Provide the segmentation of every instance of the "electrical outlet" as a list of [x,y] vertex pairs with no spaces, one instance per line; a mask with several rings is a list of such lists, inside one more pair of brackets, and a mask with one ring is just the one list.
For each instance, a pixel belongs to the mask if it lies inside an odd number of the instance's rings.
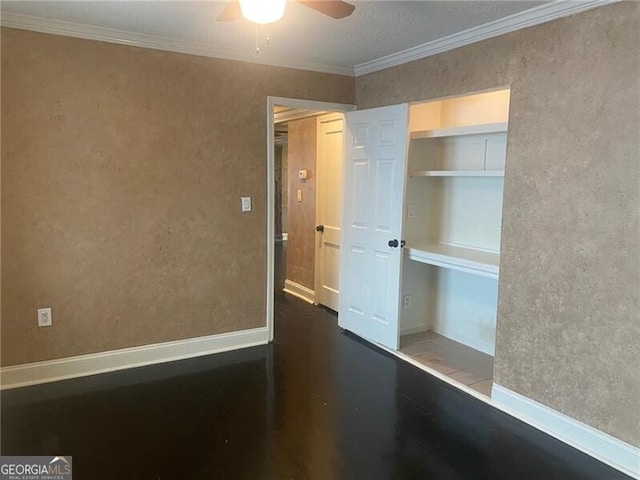
[[42,308],[37,310],[37,314],[38,326],[41,327],[52,326],[52,312],[51,308]]
[[407,217],[411,219],[415,218],[416,214],[415,209],[415,205],[413,204],[409,204],[407,210]]
[[411,307],[411,296],[409,295],[404,295],[403,298],[403,308],[405,308],[406,309]]

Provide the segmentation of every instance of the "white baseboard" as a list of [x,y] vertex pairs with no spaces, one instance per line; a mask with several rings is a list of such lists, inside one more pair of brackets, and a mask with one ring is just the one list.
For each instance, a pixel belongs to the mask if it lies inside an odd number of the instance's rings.
[[315,301],[315,292],[307,287],[286,279],[284,285],[283,291],[303,300],[314,305]]
[[405,326],[401,326],[400,331],[400,335],[402,336],[415,334],[425,332],[429,330],[429,326],[425,325],[409,325]]
[[492,391],[492,402],[499,408],[509,414],[618,470],[636,479],[640,478],[640,449],[598,430],[513,391],[494,383]]
[[9,389],[85,376],[177,360],[254,346],[268,343],[268,332],[266,327],[162,343],[52,360],[0,368],[0,389]]

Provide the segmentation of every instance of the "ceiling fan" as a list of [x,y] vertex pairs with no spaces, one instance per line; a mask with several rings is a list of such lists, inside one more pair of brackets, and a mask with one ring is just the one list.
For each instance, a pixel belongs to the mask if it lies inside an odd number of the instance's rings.
[[[287,0],[236,0],[229,3],[216,19],[217,22],[230,22],[244,18],[260,24],[272,23],[282,18]],[[336,0],[318,0],[314,1],[296,0],[299,3],[305,6],[335,19],[340,19],[348,16],[353,13],[355,6],[344,1]]]

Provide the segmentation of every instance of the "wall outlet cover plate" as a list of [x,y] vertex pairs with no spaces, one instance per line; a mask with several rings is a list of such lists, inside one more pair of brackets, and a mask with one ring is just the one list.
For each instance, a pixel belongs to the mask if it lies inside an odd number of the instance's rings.
[[41,308],[37,310],[37,316],[38,326],[41,327],[52,326],[52,313],[51,308]]

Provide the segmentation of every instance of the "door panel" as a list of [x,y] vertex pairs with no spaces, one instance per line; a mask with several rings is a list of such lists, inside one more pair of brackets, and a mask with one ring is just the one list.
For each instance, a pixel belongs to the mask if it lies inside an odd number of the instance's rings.
[[340,281],[342,286],[340,298],[339,323],[342,327],[368,339],[394,349],[398,349],[399,335],[399,304],[402,254],[401,247],[394,248],[388,245],[389,240],[402,239],[402,218],[406,164],[407,120],[408,112],[407,104],[346,113],[345,142],[345,203],[342,234],[343,244],[343,255],[341,261]]
[[368,133],[369,133],[367,125],[354,125],[353,131],[355,132],[353,136],[353,143],[352,141],[354,147],[362,146],[366,146],[368,143]]
[[316,302],[337,311],[339,306],[339,281],[342,211],[342,181],[344,141],[344,118],[342,114],[328,114],[318,118],[317,193],[317,208],[316,225],[323,225],[323,230],[316,233],[315,284],[315,296]]
[[351,195],[352,213],[351,225],[355,227],[366,228],[368,205],[368,197],[367,199],[368,188],[367,184],[369,180],[368,161],[364,160],[355,160],[353,163],[354,174],[353,175],[353,184],[349,194]]
[[[325,286],[339,285],[339,264],[340,252],[339,248],[336,243],[332,243],[329,241],[325,241],[325,247],[326,249],[324,253],[327,264],[337,265],[337,268],[325,269],[323,282]],[[334,292],[338,294],[338,291]]]
[[376,171],[376,203],[375,207],[376,219],[376,229],[381,232],[391,232],[392,217],[394,210],[394,198],[393,194],[395,166],[393,159],[382,159],[378,161],[378,167]]
[[389,284],[388,271],[392,268],[390,265],[390,255],[382,252],[376,251],[374,254],[373,268],[372,277],[376,279],[372,284],[373,308],[373,318],[387,325],[389,324],[388,315],[388,304],[387,306]]
[[350,272],[349,279],[351,283],[349,289],[349,295],[347,301],[348,308],[352,313],[363,314],[365,310],[363,301],[364,297],[364,290],[365,284],[363,275],[365,270],[366,250],[355,246],[351,246],[347,261]]

